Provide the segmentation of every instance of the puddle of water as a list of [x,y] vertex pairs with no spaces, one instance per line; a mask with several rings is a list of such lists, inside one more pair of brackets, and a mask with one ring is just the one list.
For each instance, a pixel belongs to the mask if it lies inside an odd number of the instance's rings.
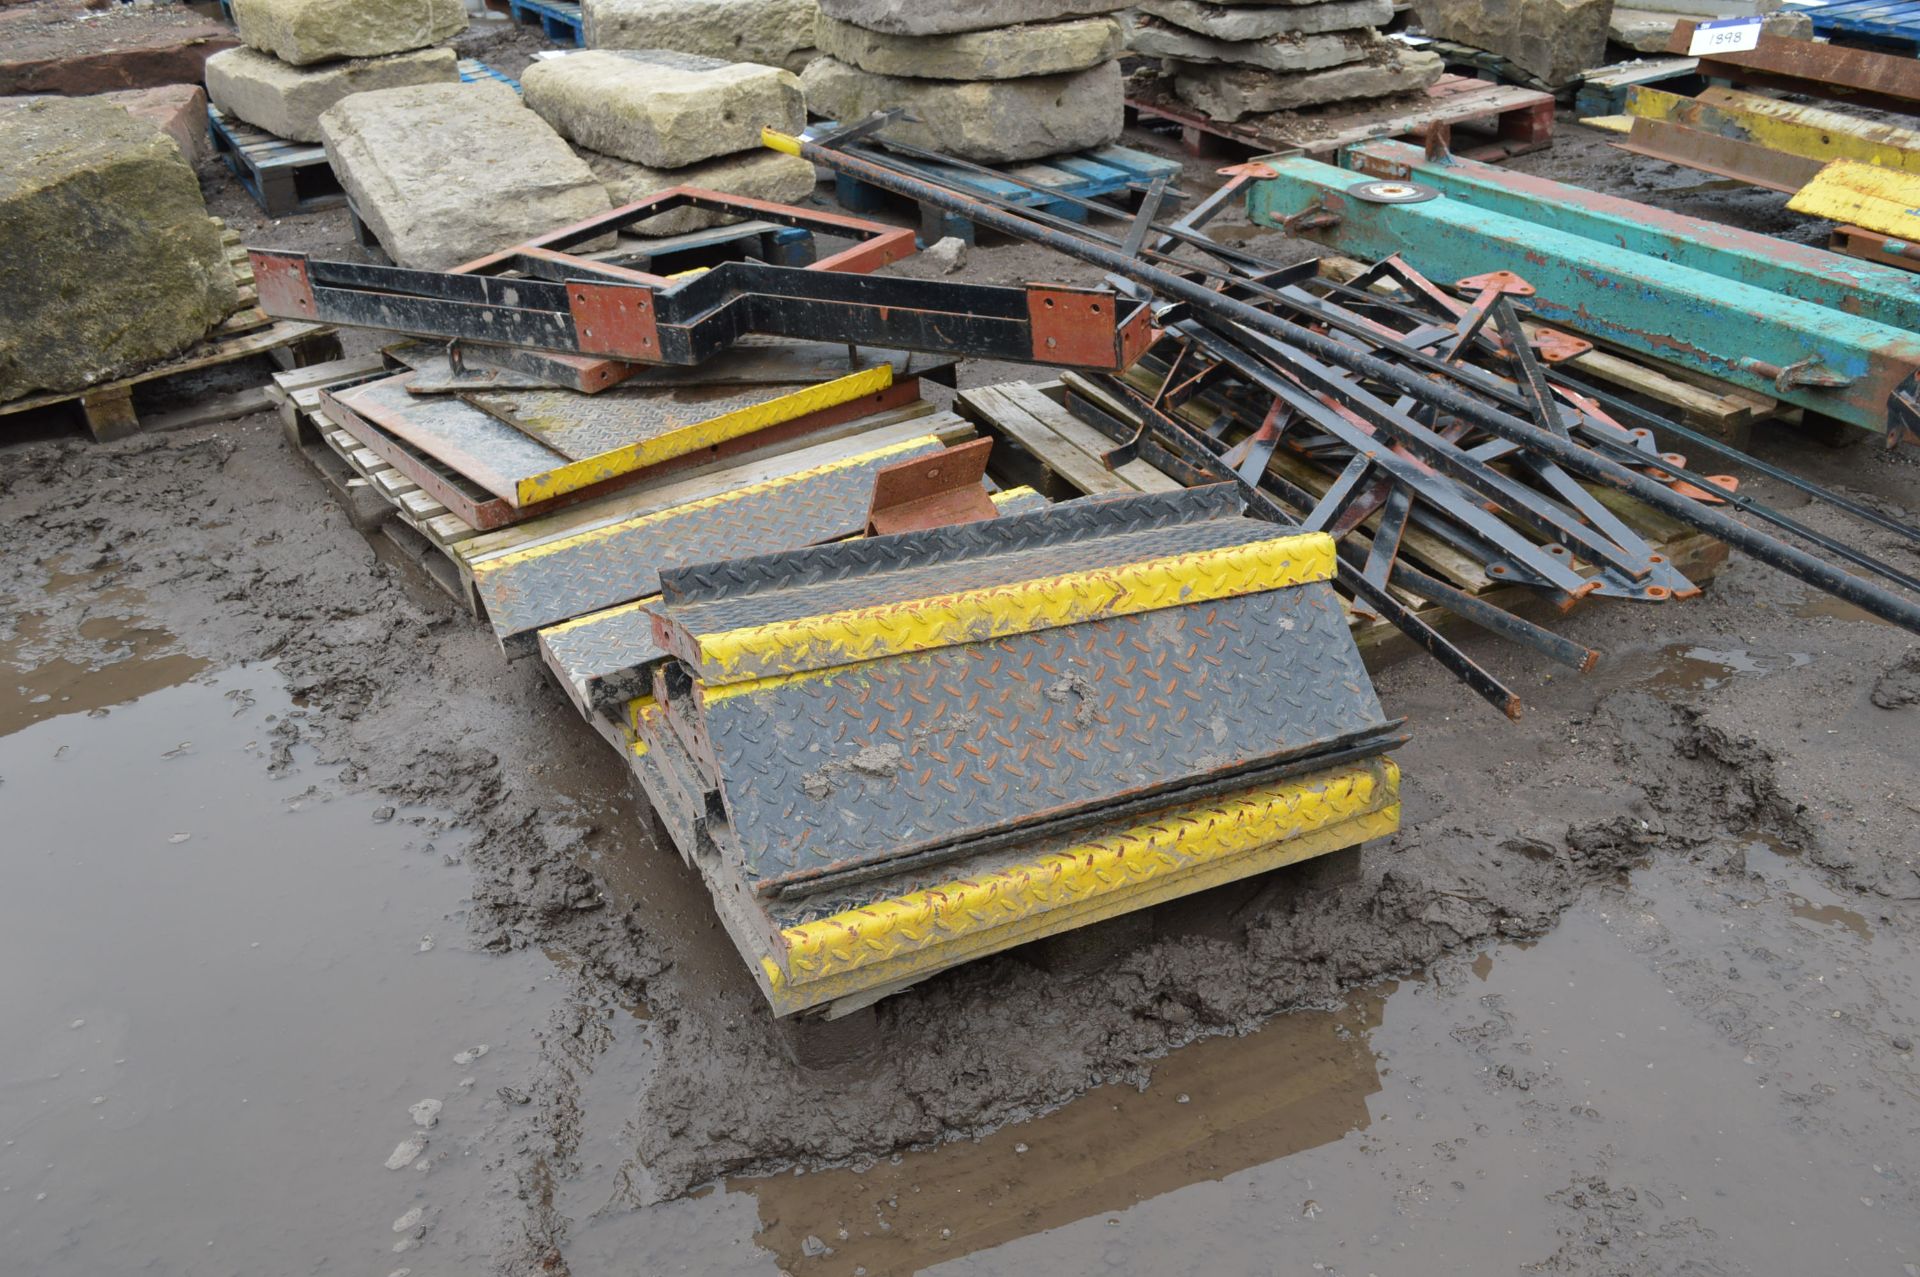
[[1341,1139],[1371,1122],[1367,1099],[1382,1087],[1377,1062],[1367,1044],[1391,986],[1361,993],[1339,1012],[1304,1012],[1278,1019],[1246,1037],[1204,1039],[1157,1064],[1151,1088],[1104,1087],[1045,1117],[974,1140],[907,1154],[860,1171],[842,1170],[732,1183],[757,1198],[763,1230],[758,1240],[790,1272],[906,1273],[1094,1216],[1103,1216],[1193,1184],[1220,1180],[1256,1165]]
[[1810,619],[1831,618],[1849,621],[1868,622],[1882,625],[1891,624],[1879,617],[1855,605],[1831,595],[1815,592],[1793,611],[1796,617]]
[[1661,650],[1656,670],[1648,680],[1648,685],[1657,688],[1680,690],[1713,690],[1738,677],[1758,677],[1811,664],[1811,653],[1762,654],[1743,649],[1718,649],[1676,643]]
[[30,612],[17,619],[15,636],[0,647],[0,738],[39,722],[64,715],[94,712],[129,701],[154,691],[184,683],[209,667],[207,661],[180,651],[174,635],[130,617],[94,617],[80,623],[79,637],[118,656],[99,667],[57,656],[38,660],[33,654],[47,644],[46,617]]
[[1760,837],[1745,848],[1747,868],[1772,884],[1779,884],[1792,916],[1820,925],[1841,927],[1866,941],[1873,938],[1873,928],[1865,916],[1841,903],[1838,897],[1823,886],[1799,861],[1796,853],[1773,837]]
[[[501,1118],[496,1089],[532,1069],[537,1029],[560,984],[537,952],[493,957],[465,950],[465,870],[446,866],[425,812],[376,821],[377,796],[326,793],[327,777],[297,749],[295,774],[275,780],[266,771],[274,721],[294,709],[270,668],[226,671],[146,695],[104,717],[43,718],[0,739],[0,872],[0,1148],[0,1269],[43,1277],[134,1273],[471,1272],[497,1227],[478,1142]],[[115,666],[67,682],[68,705],[115,703],[143,685]],[[429,1144],[409,1168],[385,1169],[396,1147],[417,1133]],[[428,1098],[444,1105],[432,1130],[417,1127],[408,1108]],[[425,1240],[393,1226],[417,1206]],[[492,1049],[462,1066],[453,1056],[482,1042]]]

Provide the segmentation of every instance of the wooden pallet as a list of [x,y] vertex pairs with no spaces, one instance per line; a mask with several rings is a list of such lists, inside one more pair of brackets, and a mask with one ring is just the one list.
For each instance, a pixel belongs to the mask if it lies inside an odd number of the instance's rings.
[[[213,149],[267,215],[278,217],[316,212],[347,203],[347,194],[331,168],[323,145],[284,140],[225,113],[208,103],[208,131]],[[466,58],[457,63],[461,82],[499,81],[519,92],[519,82],[476,59]]]
[[227,116],[211,103],[207,104],[209,136],[214,151],[266,213],[275,217],[314,212],[344,204],[347,195],[329,165],[324,146],[278,138],[234,117]]
[[1658,84],[1668,92],[1692,94],[1705,84],[1698,72],[1698,60],[1687,56],[1638,59],[1586,71],[1581,78],[1574,100],[1575,114],[1585,122],[1588,117],[1609,117],[1625,113],[1628,94],[1634,87]]
[[539,25],[549,39],[583,47],[586,42],[584,37],[582,6],[569,0],[508,0],[507,10],[516,22],[531,25]]
[[[1525,586],[1502,583],[1485,573],[1484,566],[1430,534],[1411,526],[1401,539],[1401,554],[1432,576],[1509,611],[1546,621],[1561,614],[1541,593]],[[1586,484],[1589,492],[1697,584],[1704,584],[1725,564],[1728,553],[1726,544],[1612,489]],[[1343,597],[1355,639],[1370,669],[1376,670],[1422,650],[1391,624],[1367,613],[1356,613]],[[1300,461],[1282,448],[1270,464],[1288,480],[1316,497],[1323,495],[1335,477]],[[1065,373],[1061,380],[1067,392],[1122,420],[1134,420],[1127,406],[1078,373]],[[1444,632],[1468,625],[1453,613],[1394,586],[1391,592],[1421,620]],[[1345,538],[1363,551],[1371,546],[1367,527],[1378,524],[1378,515]],[[1203,425],[1211,411],[1199,403],[1183,406],[1181,414]],[[1583,598],[1574,607],[1588,606]]]
[[[1176,182],[1183,168],[1178,161],[1123,146],[1108,146],[1031,162],[998,166],[1005,178],[987,175],[958,166],[894,156],[889,160],[942,186],[1023,206],[1078,222],[1088,221],[1089,211],[1074,201],[1103,199],[1125,209],[1159,177]],[[849,213],[866,214],[909,201],[843,174],[835,178],[835,198]],[[973,222],[957,214],[921,204],[922,240],[928,245],[950,236],[971,244],[975,238]],[[1177,201],[1170,192],[1162,208],[1172,208]]]
[[996,481],[1003,487],[1029,486],[1054,502],[1086,496],[1103,496],[1132,492],[1162,492],[1182,486],[1146,462],[1137,460],[1109,470],[1102,459],[1115,446],[1096,430],[1071,415],[1065,408],[1066,386],[1059,380],[1039,384],[1016,382],[959,391],[953,409],[996,441],[989,466]]
[[1454,75],[1444,76],[1423,94],[1359,103],[1337,103],[1309,110],[1254,116],[1232,123],[1213,120],[1177,98],[1165,77],[1146,75],[1129,79],[1127,106],[1142,122],[1160,121],[1178,126],[1185,149],[1196,155],[1234,155],[1298,152],[1328,157],[1344,146],[1378,138],[1419,138],[1436,125],[1492,131],[1487,141],[1455,137],[1452,151],[1466,158],[1493,162],[1550,146],[1556,105],[1551,94]]
[[340,349],[337,334],[322,325],[274,320],[260,310],[247,254],[235,231],[222,232],[228,265],[239,289],[239,309],[199,343],[181,355],[131,375],[76,391],[38,394],[0,404],[0,417],[36,410],[71,405],[78,408],[91,435],[100,442],[122,438],[141,430],[162,431],[227,419],[271,407],[264,386],[202,400],[186,408],[142,416],[133,399],[137,388],[155,388],[181,375],[264,356],[286,369],[334,358]]

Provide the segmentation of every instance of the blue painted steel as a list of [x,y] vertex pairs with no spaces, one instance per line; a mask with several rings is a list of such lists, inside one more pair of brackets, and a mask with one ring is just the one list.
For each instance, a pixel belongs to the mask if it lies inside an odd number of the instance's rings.
[[1891,3],[1886,0],[1828,0],[1827,4],[1815,0],[1801,0],[1801,8],[1811,19],[1816,37],[1852,37],[1895,47],[1910,53],[1920,48],[1920,3]]
[[1434,187],[1459,200],[1546,227],[1654,257],[1899,328],[1920,332],[1920,277],[1911,272],[1650,207],[1634,201],[1462,159],[1439,163],[1427,161],[1421,148],[1390,142],[1371,142],[1347,147],[1340,155],[1342,166],[1375,177],[1409,178]]
[[[1371,261],[1398,254],[1417,270],[1442,283],[1504,269],[1519,274],[1538,290],[1527,305],[1540,320],[1788,401],[1884,434],[1890,396],[1920,365],[1920,335],[1502,212],[1448,194],[1420,203],[1380,204],[1346,196],[1346,190],[1374,178],[1304,158],[1263,158],[1277,176],[1251,184],[1248,213],[1257,224],[1277,226],[1315,206],[1337,215],[1338,223],[1305,233],[1345,254]],[[1778,382],[1777,373],[1800,366],[1851,380],[1842,388]]]

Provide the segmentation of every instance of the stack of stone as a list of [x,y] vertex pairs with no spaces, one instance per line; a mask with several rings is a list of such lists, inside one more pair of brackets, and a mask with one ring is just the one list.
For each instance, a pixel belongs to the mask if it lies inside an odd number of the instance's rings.
[[599,49],[664,49],[720,59],[729,62],[754,62],[800,72],[817,53],[813,43],[820,9],[817,0],[583,0],[583,22],[586,45]]
[[879,137],[981,163],[1024,160],[1110,144],[1120,136],[1124,122],[1123,82],[1117,59],[1124,43],[1120,24],[1108,16],[1126,0],[820,0],[819,52],[803,74],[807,100],[812,113],[852,124],[878,110],[904,108],[912,118],[886,128]]
[[[796,134],[805,126],[806,108],[797,76],[766,64],[735,62],[672,51],[591,49],[537,62],[523,76],[525,104],[573,144],[618,207],[679,185],[782,203],[807,199],[816,182],[810,161],[764,148],[760,139],[763,127]],[[683,208],[645,220],[631,229],[644,236],[681,234],[741,219],[698,208]]]
[[451,49],[430,47],[466,29],[468,13],[460,0],[233,0],[233,17],[244,46],[216,53],[205,61],[205,77],[209,98],[220,111],[280,138],[313,143],[322,141],[319,117],[341,99],[358,92],[458,81],[457,57]]
[[1143,0],[1127,18],[1127,41],[1134,52],[1164,59],[1177,97],[1215,120],[1231,123],[1247,115],[1422,91],[1440,77],[1445,67],[1438,55],[1410,49],[1382,38],[1376,27],[1392,19],[1393,0],[1301,0],[1291,3],[1207,3],[1202,0]]

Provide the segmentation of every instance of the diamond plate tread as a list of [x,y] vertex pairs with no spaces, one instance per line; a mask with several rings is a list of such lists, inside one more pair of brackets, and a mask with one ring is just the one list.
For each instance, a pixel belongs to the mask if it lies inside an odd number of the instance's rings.
[[1399,769],[1382,758],[1244,791],[1198,805],[1174,808],[1127,828],[1033,852],[990,869],[781,929],[781,948],[761,961],[762,976],[777,1010],[789,1011],[955,964],[972,957],[1393,832],[1399,822]]
[[731,825],[746,877],[762,889],[882,862],[1158,787],[1189,783],[1309,750],[1317,743],[1384,726],[1384,718],[1330,584],[1321,583],[1093,622],[801,675],[703,690],[700,726],[721,772]]
[[[655,642],[652,617],[647,610],[660,602],[657,594],[633,602],[580,617],[539,630],[539,642],[549,665],[570,685],[582,689],[594,707],[603,709],[643,693],[650,685],[650,670],[668,654]],[[1021,487],[994,494],[993,499],[1002,509],[1046,507],[1045,499],[1029,488]]]
[[1030,487],[1023,485],[994,494],[992,498],[1000,510],[1002,517],[1029,514],[1052,508],[1054,504],[1043,495]]
[[567,458],[501,420],[458,399],[442,396],[416,396],[404,389],[408,373],[340,391],[335,397],[374,425],[453,468],[497,496],[513,502],[522,476],[544,472],[566,463]]
[[837,539],[863,531],[875,472],[888,464],[941,450],[939,438],[927,435],[727,492],[472,562],[473,583],[500,640],[657,593],[661,570]]
[[1243,513],[1245,504],[1231,486],[1222,484],[1158,494],[1130,494],[1117,498],[1076,500],[1048,507],[1045,519],[1028,514],[862,540],[837,547],[816,547],[731,561],[719,561],[675,571],[662,583],[665,602],[676,607],[736,598],[762,591],[846,580],[870,574],[887,573],[1073,540],[1231,517]]
[[668,651],[691,664],[707,686],[795,673],[1065,625],[1266,591],[1331,578],[1336,566],[1332,538],[1238,516],[1048,544],[893,572],[871,572],[856,577],[659,610],[655,636]]
[[591,704],[598,708],[614,700],[622,700],[645,689],[651,666],[668,655],[654,642],[652,618],[643,610],[659,601],[656,595],[539,630],[538,641],[547,662],[568,683],[583,690]]
[[892,367],[883,363],[814,386],[715,390],[617,387],[591,396],[563,390],[472,392],[461,397],[536,439],[566,461],[518,477],[511,498],[524,506],[698,452],[888,389],[893,383]]

